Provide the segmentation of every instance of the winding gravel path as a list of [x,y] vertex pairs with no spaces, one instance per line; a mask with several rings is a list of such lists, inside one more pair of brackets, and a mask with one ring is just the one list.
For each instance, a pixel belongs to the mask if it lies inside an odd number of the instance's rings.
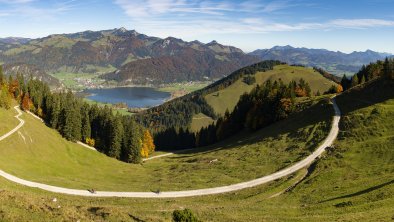
[[[269,175],[249,181],[231,185],[212,188],[192,190],[182,191],[156,192],[120,192],[98,191],[94,194],[86,190],[69,189],[65,188],[52,186],[25,180],[6,173],[0,170],[0,175],[9,180],[23,185],[57,193],[82,196],[103,197],[121,197],[144,198],[170,198],[187,197],[207,195],[217,194],[235,191],[256,186],[270,182],[289,175],[309,165],[310,164],[325,151],[325,148],[331,146],[338,135],[339,129],[338,125],[340,120],[340,111],[336,103],[334,97],[332,101],[335,112],[333,119],[332,126],[328,136],[324,141],[311,155],[291,166]],[[19,129],[24,124],[23,120],[18,117],[22,114],[17,107],[13,107],[18,111],[18,115],[14,116],[20,121],[19,125],[1,138],[1,141]]]
[[10,136],[18,130],[24,125],[25,121],[19,118],[22,114],[22,113],[19,108],[19,106],[15,106],[14,108],[17,112],[18,114],[14,117],[17,118],[20,122],[17,127],[16,127],[9,132],[4,135],[0,137],[0,141],[4,140],[5,139]]

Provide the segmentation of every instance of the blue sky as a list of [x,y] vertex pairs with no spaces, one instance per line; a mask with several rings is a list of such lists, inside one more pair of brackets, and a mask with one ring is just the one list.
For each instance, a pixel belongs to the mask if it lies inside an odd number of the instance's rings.
[[19,0],[0,0],[0,37],[14,36],[35,38],[57,33],[69,33],[87,30],[98,30],[125,27],[151,36],[166,37],[171,36],[184,39],[188,41],[197,40],[204,42],[215,40],[221,43],[236,46],[248,52],[260,48],[269,48],[276,45],[290,45],[298,47],[319,48],[346,52],[371,50],[394,53],[394,0],[321,0],[317,1],[303,0],[281,0],[277,1],[267,0],[132,0]]

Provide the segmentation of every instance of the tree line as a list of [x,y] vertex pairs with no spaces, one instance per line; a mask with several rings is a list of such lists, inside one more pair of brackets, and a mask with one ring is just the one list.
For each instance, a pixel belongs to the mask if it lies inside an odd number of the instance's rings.
[[9,86],[6,94],[10,99],[13,98],[19,102],[23,110],[33,112],[43,119],[48,126],[56,130],[66,139],[72,141],[82,141],[111,157],[127,162],[138,163],[144,157],[146,157],[154,151],[155,147],[153,139],[149,131],[141,125],[136,122],[134,118],[113,113],[112,109],[107,106],[101,107],[94,105],[89,105],[80,98],[74,96],[72,91],[52,93],[46,84],[38,80],[31,79],[25,82],[23,76],[18,74],[16,80],[10,76],[8,82],[4,81],[4,77],[0,71],[0,82],[2,86],[0,98],[4,97],[3,90],[4,86]]
[[311,91],[308,83],[302,79],[298,82],[292,81],[288,84],[284,84],[281,80],[273,82],[269,80],[262,85],[257,85],[250,93],[246,93],[241,96],[239,101],[231,114],[228,110],[223,117],[219,117],[216,122],[202,129],[196,133],[189,132],[188,129],[181,128],[177,130],[176,128],[172,127],[165,131],[159,133],[155,135],[155,140],[156,146],[160,149],[181,149],[205,146],[218,142],[231,136],[244,129],[254,131],[278,121],[286,118],[295,111],[300,109],[295,102],[295,97],[307,97],[311,96]]
[[344,90],[346,90],[350,88],[369,81],[378,77],[384,77],[392,79],[394,79],[394,58],[387,58],[383,61],[378,60],[377,62],[371,63],[367,66],[363,65],[359,72],[355,74],[350,78],[348,78],[345,74],[341,80],[341,84]]
[[11,75],[10,77],[9,75],[8,80],[5,76],[2,69],[2,66],[0,66],[0,108],[2,108],[9,109],[11,106],[11,102],[13,98],[19,98],[21,97],[20,86],[25,89],[26,89],[26,87],[23,83],[23,76],[18,74],[14,80]]
[[240,78],[244,78],[247,84],[253,84],[255,81],[254,74],[258,72],[263,72],[271,70],[277,65],[285,64],[279,61],[269,60],[267,61],[260,62],[253,65],[242,68],[234,72],[228,76],[202,89],[173,100],[156,107],[147,110],[136,115],[137,121],[146,127],[149,127],[154,134],[165,132],[170,133],[183,127],[191,125],[192,118],[195,114],[202,113],[214,119],[218,119],[218,116],[210,105],[205,100],[204,96],[213,92],[223,89],[232,84]]

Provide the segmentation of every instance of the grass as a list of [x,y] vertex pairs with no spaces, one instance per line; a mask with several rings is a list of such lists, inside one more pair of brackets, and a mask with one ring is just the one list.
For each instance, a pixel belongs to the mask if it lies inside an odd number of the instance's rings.
[[200,130],[201,128],[206,127],[213,123],[214,121],[211,117],[207,116],[206,115],[202,113],[197,113],[199,114],[194,115],[192,119],[191,126],[190,124],[190,129],[191,131],[196,132]]
[[[269,197],[295,184],[306,171],[301,171],[293,175],[262,186],[225,194],[190,198],[168,199],[88,198],[54,194],[31,188],[27,188],[10,182],[0,177],[0,220],[9,221],[161,221],[171,221],[171,214],[174,209],[190,208],[203,221],[372,221],[393,221],[394,191],[393,177],[394,173],[393,127],[394,102],[392,88],[386,88],[386,100],[377,94],[375,89],[375,94],[352,93],[340,95],[337,101],[344,115],[340,124],[340,133],[334,149],[330,149],[314,166],[308,176],[290,191],[274,198]],[[290,119],[281,123],[283,127],[289,127]],[[241,171],[246,174],[250,172],[246,169]],[[255,166],[267,163],[262,161]],[[51,201],[56,196],[57,202]]]
[[76,80],[77,78],[82,80],[83,81],[89,80],[94,84],[99,85],[104,81],[100,79],[99,79],[97,74],[87,73],[75,73],[61,72],[57,72],[59,73],[55,73],[49,74],[52,76],[56,78],[60,81],[68,88],[74,90],[82,90],[88,87],[80,83]]
[[159,91],[168,92],[173,92],[177,91],[182,90],[186,91],[188,93],[201,89],[212,83],[210,82],[188,82],[186,83],[176,83],[168,84],[163,87],[158,88]]
[[259,72],[255,74],[256,83],[252,85],[248,85],[240,79],[231,85],[220,91],[209,94],[205,97],[208,103],[208,104],[212,106],[216,113],[223,115],[227,109],[231,112],[234,108],[238,101],[240,96],[245,93],[249,92],[258,84],[262,84],[268,80],[272,80],[272,81],[280,79],[286,83],[287,83],[293,80],[298,81],[301,77],[308,82],[311,88],[313,94],[319,91],[322,93],[328,90],[328,88],[334,84],[333,82],[325,78],[317,72],[310,68],[298,67],[286,65],[279,65],[275,66],[273,70],[265,72]]
[[[132,191],[175,190],[205,188],[231,184],[253,179],[272,173],[297,161],[309,154],[326,135],[325,131],[331,119],[332,111],[328,104],[323,105],[319,103],[310,110],[311,114],[317,112],[322,114],[313,116],[309,115],[295,115],[286,122],[279,122],[255,133],[244,132],[238,136],[215,145],[184,154],[179,154],[150,161],[142,165],[135,165],[123,163],[107,157],[100,153],[89,150],[79,145],[66,141],[57,133],[29,115],[22,116],[26,121],[25,125],[20,129],[21,134],[14,134],[0,143],[0,169],[25,179],[60,186],[72,188],[85,189],[93,187],[98,190]],[[315,135],[314,139],[309,139],[311,132]],[[209,162],[218,158],[217,162],[211,163]]]
[[[14,128],[19,124],[19,121],[15,118],[13,117],[17,114],[15,113],[14,113],[10,110],[11,111],[7,111],[3,108],[0,108],[0,122],[1,120],[0,127],[0,137]],[[13,109],[12,107],[11,109]]]

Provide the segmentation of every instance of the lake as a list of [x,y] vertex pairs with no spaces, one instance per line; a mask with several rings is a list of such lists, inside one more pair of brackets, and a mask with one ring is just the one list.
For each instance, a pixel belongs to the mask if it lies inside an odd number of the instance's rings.
[[97,89],[88,89],[83,92],[88,94],[87,98],[98,102],[115,104],[120,103],[125,103],[131,108],[141,108],[150,107],[154,106],[159,105],[165,102],[165,100],[170,98],[171,94],[167,92],[162,92],[157,90],[153,88],[145,87],[118,87],[120,88]]

